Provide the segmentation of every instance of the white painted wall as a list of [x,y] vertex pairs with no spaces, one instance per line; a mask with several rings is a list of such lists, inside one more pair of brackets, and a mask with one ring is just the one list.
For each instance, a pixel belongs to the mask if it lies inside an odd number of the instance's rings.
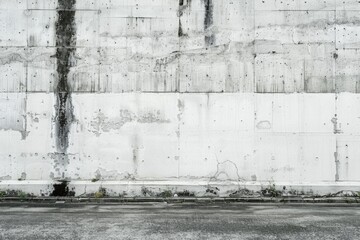
[[[360,178],[360,52],[360,3],[354,0],[294,1],[260,0],[213,0],[212,25],[204,29],[205,8],[203,0],[185,0],[181,7],[178,0],[76,0],[76,50],[68,77],[75,120],[71,125],[68,150],[64,156],[57,153],[55,127],[55,90],[57,82],[56,61],[56,42],[57,0],[0,0],[0,185],[9,188],[40,184],[38,188],[31,188],[35,194],[45,193],[53,181],[66,178],[73,184],[91,185],[91,179],[100,179],[103,184],[138,184],[142,186],[166,185],[205,186],[209,181],[218,185],[262,186],[270,182],[280,185],[306,187],[309,191],[315,186],[323,186],[324,191],[330,191],[335,185],[358,190]],[[214,44],[206,44],[206,37],[214,39]],[[67,159],[59,163],[59,155]]]

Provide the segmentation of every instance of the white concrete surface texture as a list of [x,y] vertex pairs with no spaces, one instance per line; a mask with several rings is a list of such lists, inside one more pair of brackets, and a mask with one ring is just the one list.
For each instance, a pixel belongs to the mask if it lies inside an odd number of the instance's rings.
[[308,190],[320,185],[326,193],[335,186],[355,190],[360,188],[360,1],[349,0],[124,0],[0,0],[0,188],[23,188],[37,195],[51,191],[51,184],[57,180],[68,180],[71,184],[84,186],[104,183],[111,187],[135,184],[143,186],[205,186],[209,184],[232,186],[260,186],[270,184],[302,187]]

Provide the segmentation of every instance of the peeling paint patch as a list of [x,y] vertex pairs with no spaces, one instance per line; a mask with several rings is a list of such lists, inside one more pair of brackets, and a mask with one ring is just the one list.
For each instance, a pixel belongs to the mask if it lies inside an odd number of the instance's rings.
[[333,124],[333,133],[336,134],[342,133],[342,132],[338,123],[338,119],[336,115],[335,116],[335,117],[331,119],[331,121]]
[[149,111],[145,113],[142,113],[138,115],[128,110],[120,110],[119,117],[108,118],[104,113],[99,110],[94,120],[90,122],[90,131],[95,133],[98,136],[100,136],[102,132],[109,132],[113,130],[120,130],[125,124],[133,122],[137,122],[142,124],[157,123],[170,123],[170,119],[164,119],[161,115],[161,111]]
[[22,172],[20,178],[17,180],[22,180],[20,181],[26,180],[27,174],[24,172]]
[[253,181],[257,181],[257,176],[255,174],[251,176],[251,180]]
[[115,180],[130,179],[134,179],[133,175],[127,172],[122,173],[117,171],[118,170],[107,170],[103,168],[98,168],[95,173],[95,179],[100,180]]
[[259,129],[271,129],[272,126],[271,125],[270,121],[261,121],[257,123],[256,128]]
[[11,176],[9,175],[5,175],[7,176],[2,176],[0,177],[0,181],[3,180],[11,180]]
[[91,131],[92,131],[98,136],[100,136],[101,132],[108,132],[112,130],[117,130],[119,129],[126,124],[126,123],[131,122],[136,118],[135,114],[127,110],[120,110],[120,117],[111,119],[105,116],[105,115],[100,109],[94,120],[90,122],[91,127]]
[[161,114],[160,111],[155,111],[157,112],[149,112],[142,114],[138,117],[137,122],[142,123],[170,123],[170,120],[161,118]]
[[168,56],[162,58],[158,58],[156,61],[155,67],[154,68],[154,72],[160,72],[165,71],[168,64],[173,62],[179,58],[181,54],[178,52],[174,52]]
[[49,153],[48,155],[54,162],[54,168],[56,175],[54,173],[50,173],[51,180],[52,179],[64,179],[66,178],[65,174],[66,170],[66,167],[69,163],[69,157],[67,153]]

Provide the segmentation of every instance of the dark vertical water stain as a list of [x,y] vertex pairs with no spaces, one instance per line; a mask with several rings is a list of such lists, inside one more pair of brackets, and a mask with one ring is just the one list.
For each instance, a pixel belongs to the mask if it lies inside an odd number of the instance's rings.
[[184,36],[182,28],[181,20],[179,17],[179,22],[178,33],[178,37],[180,37]]
[[66,153],[68,146],[68,137],[71,124],[73,120],[73,108],[71,100],[71,93],[68,80],[68,75],[70,71],[70,68],[73,62],[75,51],[76,37],[75,14],[75,0],[58,0],[58,6],[57,11],[58,15],[58,19],[56,23],[56,48],[57,70],[57,85],[55,90],[56,98],[56,104],[55,108],[56,112],[55,121],[56,137],[57,151],[60,153]]
[[182,37],[187,36],[186,32],[185,34],[182,27],[181,17],[183,16],[185,10],[188,9],[189,11],[191,4],[191,0],[187,0],[185,4],[185,1],[183,0],[179,0],[178,14],[179,20],[178,33],[178,37]]
[[204,24],[205,38],[205,42],[207,46],[210,46],[215,44],[215,35],[211,32],[210,31],[212,30],[208,30],[212,27],[213,23],[213,0],[203,0],[204,2],[205,11]]
[[179,20],[178,33],[178,37],[182,37],[183,35],[182,25],[181,20],[182,13],[184,2],[184,0],[179,0],[179,9],[178,14]]

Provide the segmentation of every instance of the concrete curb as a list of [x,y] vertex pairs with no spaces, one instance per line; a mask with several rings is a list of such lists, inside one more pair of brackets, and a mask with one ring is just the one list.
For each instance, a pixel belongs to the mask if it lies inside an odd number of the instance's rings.
[[117,198],[107,197],[100,198],[86,197],[28,197],[24,198],[20,197],[4,197],[0,199],[0,203],[75,203],[98,203],[102,204],[111,203],[157,203],[161,202],[172,203],[204,203],[208,204],[215,203],[275,203],[283,204],[290,203],[310,203],[314,204],[321,203],[321,204],[328,203],[332,204],[343,203],[360,204],[360,197],[280,197],[276,198],[266,197],[242,197],[238,198],[224,197],[191,197],[187,198],[177,197],[172,198],[150,197]]

